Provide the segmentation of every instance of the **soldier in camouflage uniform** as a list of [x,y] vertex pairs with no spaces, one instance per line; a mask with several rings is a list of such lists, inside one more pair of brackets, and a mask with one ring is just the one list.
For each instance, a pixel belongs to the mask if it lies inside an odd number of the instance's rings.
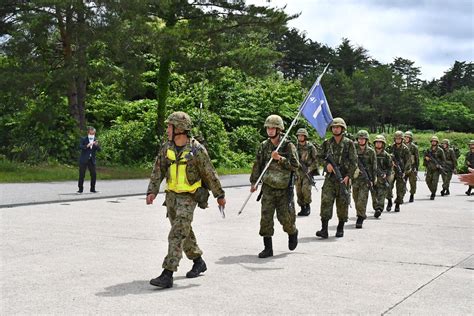
[[374,150],[368,146],[369,136],[368,132],[365,130],[360,130],[357,134],[357,142],[356,147],[358,159],[358,167],[355,173],[352,189],[357,215],[356,228],[362,228],[363,222],[367,217],[366,213],[369,191],[372,191],[377,168],[376,163],[376,155]]
[[293,180],[294,174],[299,167],[298,157],[295,145],[286,140],[281,145],[278,152],[276,150],[283,136],[281,133],[284,129],[284,124],[282,118],[277,115],[270,115],[266,120],[264,124],[267,134],[269,138],[261,143],[258,149],[250,178],[251,185],[250,192],[256,192],[258,184],[257,180],[268,162],[272,159],[271,163],[262,178],[261,198],[262,204],[261,209],[260,234],[263,238],[264,244],[264,250],[258,254],[258,258],[266,258],[273,255],[272,237],[274,233],[274,215],[276,210],[278,220],[289,237],[288,242],[288,246],[290,250],[294,250],[297,246],[298,240],[298,231],[295,225]]
[[310,205],[312,201],[311,190],[314,183],[313,176],[317,171],[318,167],[317,161],[318,161],[316,148],[312,143],[308,141],[308,133],[306,129],[300,127],[296,134],[298,138],[297,150],[300,166],[296,173],[296,179],[295,184],[298,204],[301,208],[301,210],[298,214],[298,216],[308,216],[310,213]]
[[439,140],[437,136],[432,136],[431,141],[431,147],[425,151],[424,155],[424,159],[423,163],[426,168],[426,175],[425,180],[431,192],[430,200],[434,200],[435,199],[440,173],[443,172],[443,166],[446,162],[444,151],[438,146]]
[[[469,145],[469,151],[466,155],[465,159],[465,163],[468,168],[474,169],[474,140],[470,140]],[[465,193],[469,196],[472,194],[472,190],[474,187],[470,185],[468,189]]]
[[377,173],[377,179],[375,183],[373,192],[372,197],[373,207],[375,211],[374,216],[376,218],[380,217],[381,213],[383,212],[384,206],[384,201],[386,197],[387,193],[390,188],[389,180],[387,180],[391,177],[392,169],[392,160],[390,154],[385,151],[384,149],[386,142],[384,135],[377,135],[374,141],[374,145],[376,154],[377,164],[376,162],[377,168],[376,175]]
[[445,156],[446,160],[445,169],[445,173],[442,174],[442,180],[443,182],[441,194],[442,196],[446,195],[450,195],[449,187],[452,176],[456,171],[457,165],[457,160],[456,155],[453,148],[450,147],[450,143],[448,139],[443,139],[441,143],[442,144],[441,148],[443,149]]
[[[332,218],[334,201],[336,202],[337,214],[339,221],[335,237],[343,237],[344,233],[344,225],[348,218],[348,209],[350,202],[350,182],[354,175],[357,165],[357,154],[355,146],[352,140],[346,138],[344,132],[347,128],[345,121],[340,117],[334,118],[330,126],[333,136],[323,143],[321,156],[324,160],[324,168],[326,173],[321,195],[321,208],[320,212],[322,225],[322,229],[316,232],[316,236],[324,238],[328,238],[328,221]],[[337,167],[341,173],[342,182],[339,182],[335,175]],[[328,154],[332,156],[335,166],[328,162],[329,158]]]
[[410,131],[406,131],[404,135],[405,144],[408,148],[410,155],[411,168],[409,172],[405,176],[409,182],[410,186],[410,195],[409,202],[414,202],[414,195],[416,192],[417,179],[417,175],[419,167],[419,152],[418,147],[413,142],[413,133]]
[[185,276],[192,279],[208,269],[202,257],[202,252],[197,244],[195,235],[191,226],[194,211],[199,201],[199,206],[203,208],[207,207],[208,189],[210,189],[220,206],[225,206],[226,202],[224,193],[219,180],[205,148],[189,135],[192,125],[189,115],[183,112],[174,112],[167,119],[167,131],[168,141],[162,145],[156,158],[147,192],[146,203],[151,205],[159,191],[160,184],[165,177],[167,184],[165,202],[167,209],[167,215],[171,224],[171,229],[168,238],[168,253],[165,258],[162,266],[164,270],[160,276],[149,281],[152,285],[169,289],[173,284],[173,272],[176,272],[184,250],[187,257],[194,262],[192,269]]
[[397,196],[395,202],[395,212],[400,212],[400,206],[403,202],[404,196],[406,192],[406,185],[405,176],[411,169],[410,155],[408,147],[403,143],[403,137],[404,135],[402,131],[396,131],[394,135],[394,143],[386,149],[391,154],[393,163],[394,171],[394,176],[391,182],[391,187],[387,195],[388,202],[387,207],[387,211],[390,211],[392,206],[393,188],[396,184],[396,192]]

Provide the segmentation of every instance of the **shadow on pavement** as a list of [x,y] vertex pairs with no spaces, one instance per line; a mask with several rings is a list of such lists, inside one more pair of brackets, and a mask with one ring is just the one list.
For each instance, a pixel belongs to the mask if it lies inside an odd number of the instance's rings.
[[314,234],[314,237],[308,237],[298,238],[298,243],[303,243],[320,242],[333,242],[338,241],[336,240],[338,239],[333,236],[329,236],[329,238],[328,239],[324,239],[316,236]]
[[187,278],[183,277],[175,277],[173,287],[165,289],[157,287],[150,285],[148,280],[136,280],[131,282],[118,284],[111,286],[105,288],[103,292],[96,293],[95,296],[108,297],[117,297],[129,295],[135,295],[150,294],[155,293],[158,291],[169,291],[182,290],[194,287],[201,286],[197,284],[190,284],[182,286],[175,282]]
[[[231,256],[223,257],[219,258],[217,262],[214,263],[219,264],[241,264],[245,263],[252,264],[264,264],[274,260],[286,257],[289,253],[283,253],[267,258],[258,258],[257,254],[253,255],[247,255]],[[268,269],[264,269],[260,268],[260,269],[264,270]]]

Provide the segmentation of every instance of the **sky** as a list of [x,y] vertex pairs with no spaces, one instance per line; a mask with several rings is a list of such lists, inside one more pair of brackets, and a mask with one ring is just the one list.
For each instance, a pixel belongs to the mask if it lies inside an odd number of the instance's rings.
[[420,68],[421,72],[420,78],[424,80],[438,79],[453,65],[455,60],[472,62],[474,58],[474,1],[469,0],[312,0],[253,0],[246,3],[251,4],[282,8],[286,5],[285,11],[289,14],[302,13],[299,17],[289,22],[289,26],[305,32],[307,37],[314,41],[336,48],[341,42],[343,38],[348,38],[353,45],[365,47],[371,57],[383,63],[391,63],[395,57],[401,57],[415,62],[414,66]]

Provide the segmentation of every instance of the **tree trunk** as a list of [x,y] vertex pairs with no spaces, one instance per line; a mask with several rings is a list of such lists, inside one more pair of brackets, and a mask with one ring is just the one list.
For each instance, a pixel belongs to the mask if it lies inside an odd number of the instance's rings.
[[170,71],[171,59],[167,56],[162,58],[160,62],[160,66],[158,74],[158,97],[157,120],[157,135],[160,142],[163,140],[165,129],[164,123],[165,119],[166,107],[166,103],[169,87],[168,89],[170,75]]
[[87,77],[87,63],[86,58],[87,40],[86,36],[87,32],[85,16],[85,8],[82,2],[79,1],[77,11],[77,52],[76,50],[77,67],[75,79],[76,83],[77,93],[77,106],[79,121],[79,126],[82,131],[86,128],[86,123],[85,112],[86,106],[85,101],[86,97]]

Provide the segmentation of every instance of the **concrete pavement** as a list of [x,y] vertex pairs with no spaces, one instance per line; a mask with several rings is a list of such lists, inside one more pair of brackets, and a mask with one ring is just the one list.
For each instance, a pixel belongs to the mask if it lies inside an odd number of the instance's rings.
[[206,210],[197,209],[193,226],[209,270],[197,279],[184,278],[193,263],[184,258],[176,275],[173,289],[158,289],[148,284],[149,279],[161,274],[161,264],[166,252],[169,226],[162,203],[165,195],[160,194],[153,206],[145,206],[144,196],[115,197],[5,208],[0,209],[1,245],[1,314],[259,314],[379,314],[465,315],[474,313],[473,197],[464,196],[465,186],[453,182],[450,197],[438,197],[432,202],[425,184],[420,181],[415,203],[404,203],[400,213],[383,213],[380,219],[368,218],[362,230],[355,229],[355,208],[350,209],[350,219],[343,239],[334,238],[337,219],[330,221],[330,238],[322,241],[314,235],[320,224],[319,215],[320,192],[313,191],[312,215],[297,219],[299,246],[294,252],[287,249],[287,237],[275,219],[274,257],[266,259],[256,258],[263,247],[262,239],[258,235],[260,206],[253,197],[241,216],[236,215],[248,193],[248,187],[227,188],[227,218],[221,218],[215,202]]

